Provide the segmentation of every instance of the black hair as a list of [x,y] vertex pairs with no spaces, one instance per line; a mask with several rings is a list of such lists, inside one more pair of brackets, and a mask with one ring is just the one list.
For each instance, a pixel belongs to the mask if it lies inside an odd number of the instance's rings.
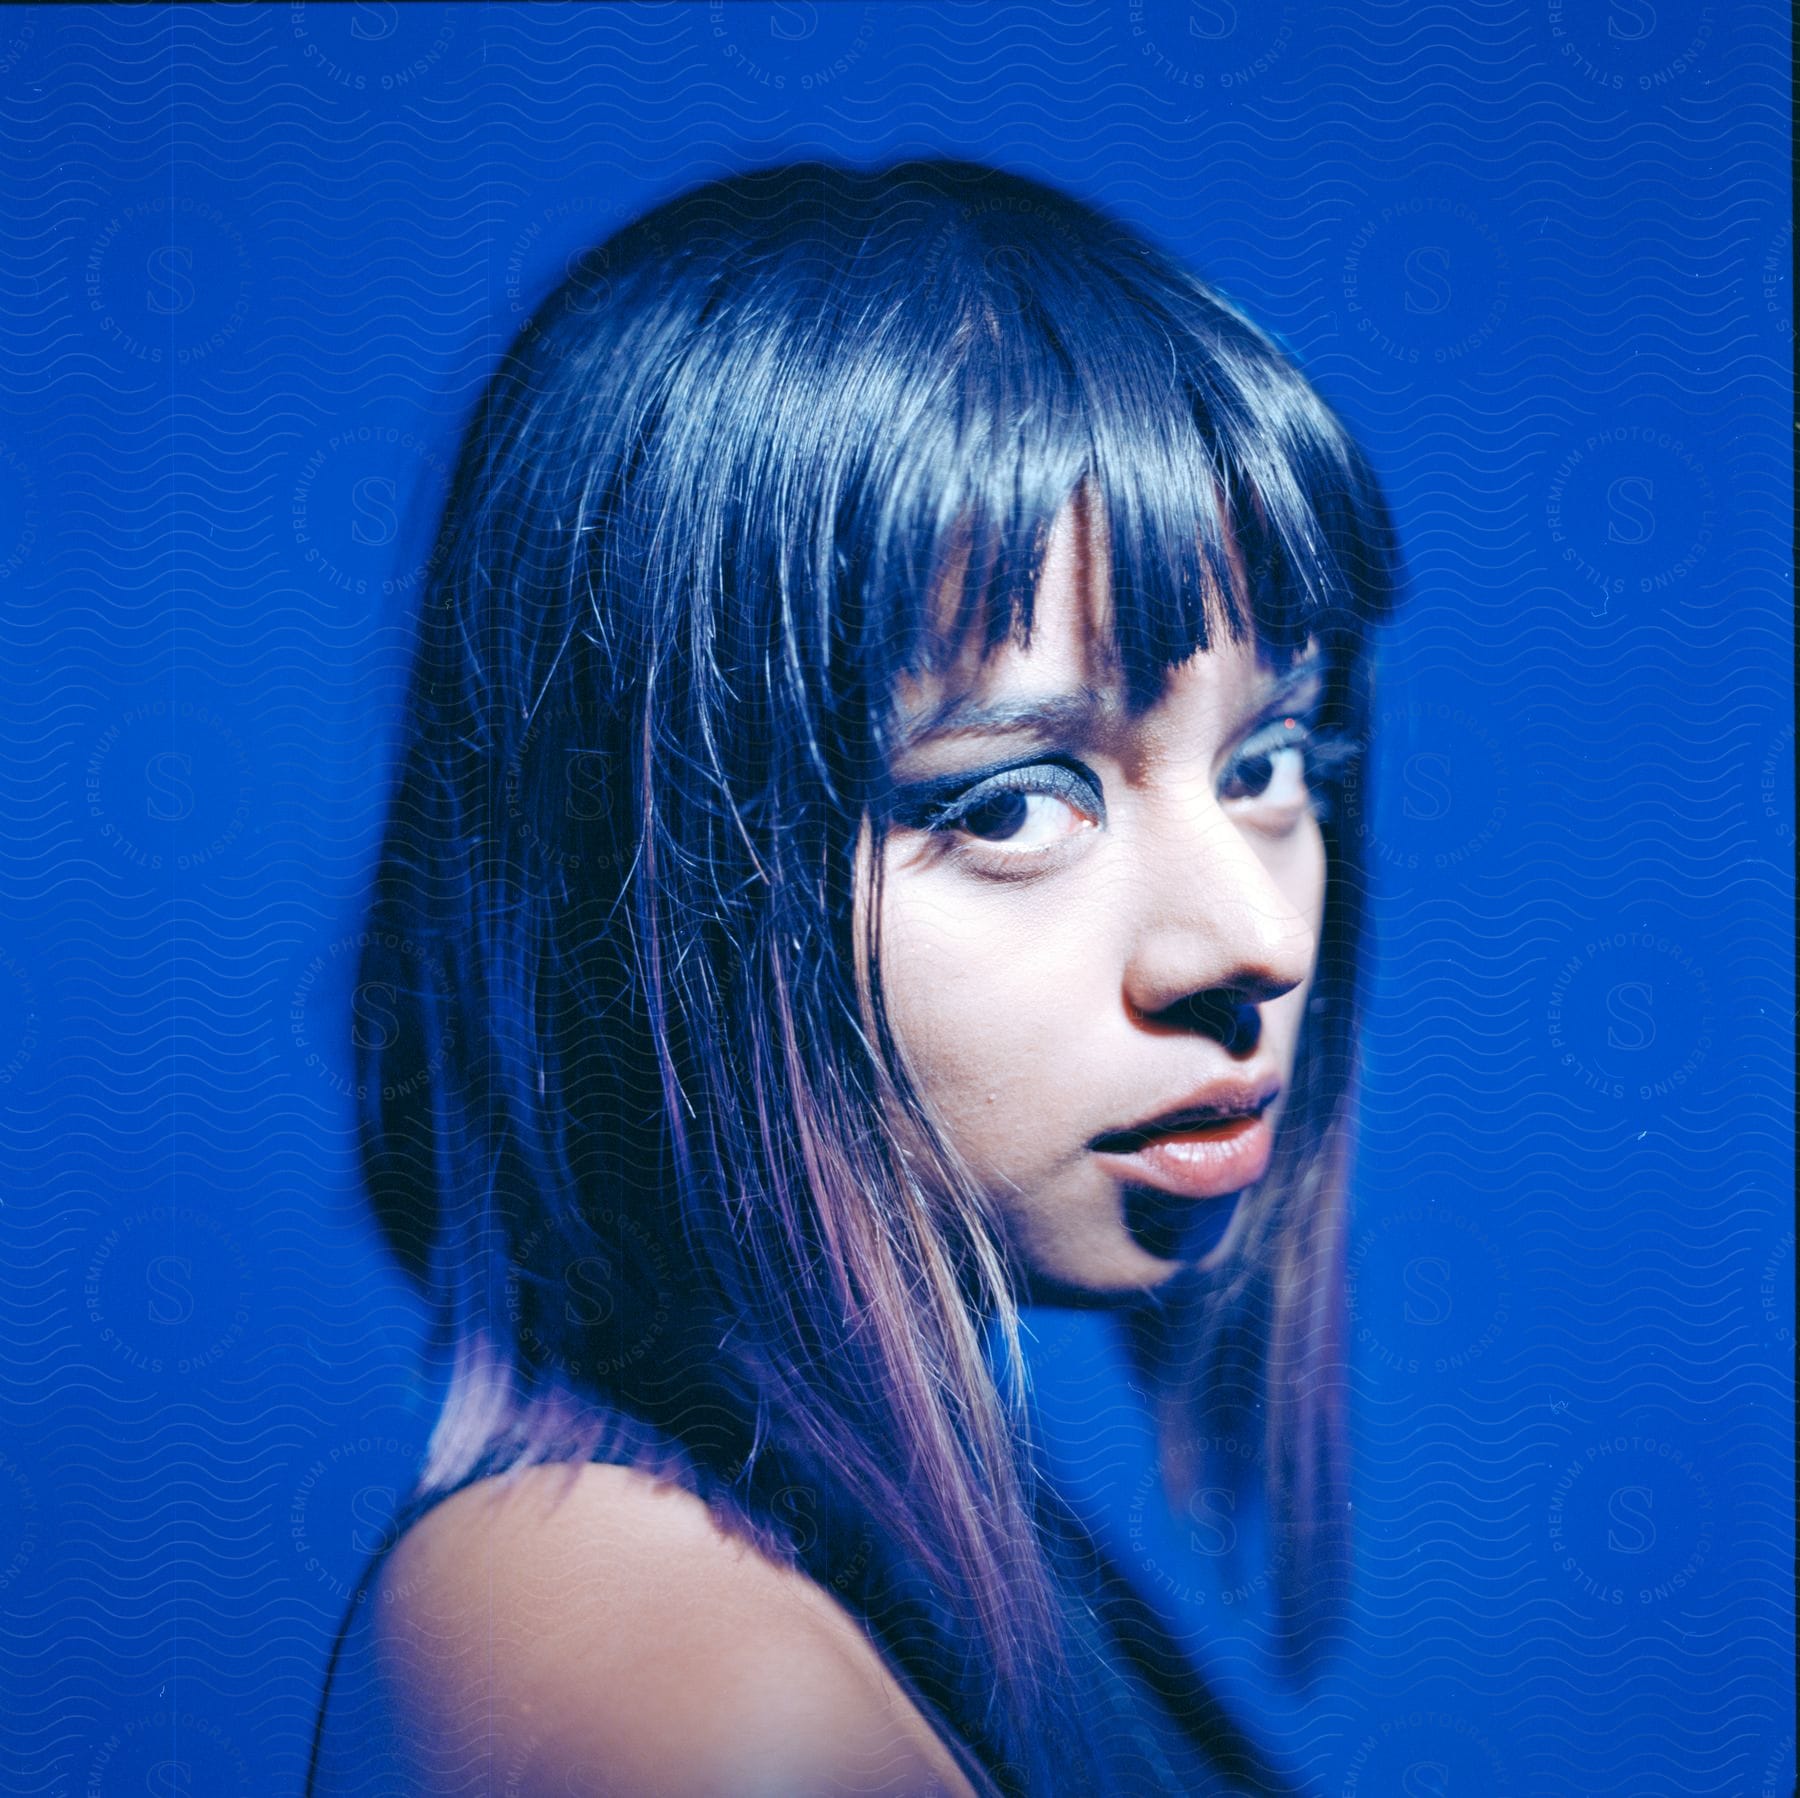
[[[875,1027],[857,982],[856,845],[878,815],[896,682],[970,628],[992,647],[1027,622],[1050,523],[1079,491],[1093,496],[1109,540],[1116,650],[1134,696],[1225,632],[1289,657],[1313,637],[1327,650],[1327,715],[1342,734],[1367,730],[1367,630],[1392,604],[1396,560],[1389,517],[1364,456],[1289,359],[1235,308],[1124,222],[1028,178],[941,159],[860,171],[807,162],[719,180],[660,205],[584,257],[511,345],[466,436],[433,562],[396,792],[361,977],[397,994],[400,1030],[360,1051],[367,1183],[394,1249],[430,1294],[455,1373],[420,1490],[446,1490],[476,1467],[622,1451],[674,1466],[765,1548],[809,1569],[870,1622],[898,1672],[1000,1791],[1087,1791],[1076,1771],[1113,1726],[1079,1714],[1065,1583],[1044,1547],[1020,1394],[1014,1284],[987,1211],[906,1079],[880,1004],[880,943],[864,940]],[[1273,1169],[1233,1222],[1221,1267],[1174,1298],[1162,1405],[1176,1468],[1222,1405],[1261,1418],[1283,1591],[1296,1639],[1324,1626],[1347,1551],[1341,1360],[1344,1214],[1361,912],[1357,789],[1325,815],[1330,874],[1319,969]]]

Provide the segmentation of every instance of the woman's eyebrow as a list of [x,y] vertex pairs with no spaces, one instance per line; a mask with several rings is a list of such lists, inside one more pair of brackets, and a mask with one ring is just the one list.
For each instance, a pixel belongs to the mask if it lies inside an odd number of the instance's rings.
[[1315,650],[1281,673],[1271,677],[1258,703],[1262,706],[1274,705],[1300,691],[1312,680],[1324,672],[1324,658],[1322,652]]
[[980,705],[971,695],[954,695],[905,724],[903,742],[910,748],[926,739],[961,734],[1027,734],[1069,736],[1092,735],[1101,725],[1118,717],[1120,708],[1098,689],[1085,687],[1073,692],[1023,696]]
[[[951,695],[937,706],[904,723],[903,745],[911,749],[927,739],[968,734],[1021,734],[1091,740],[1124,721],[1125,713],[1118,701],[1098,688],[1084,686],[1076,691],[1015,697],[981,704],[971,694]],[[1270,674],[1253,703],[1257,710],[1275,706],[1300,691],[1323,670],[1323,656],[1317,650],[1278,674]]]

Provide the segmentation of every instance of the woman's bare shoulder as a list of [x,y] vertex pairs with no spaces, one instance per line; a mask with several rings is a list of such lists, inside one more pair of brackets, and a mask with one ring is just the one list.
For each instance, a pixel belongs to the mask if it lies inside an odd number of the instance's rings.
[[535,1467],[473,1484],[436,1506],[404,1534],[384,1565],[371,1608],[373,1670],[401,1757],[417,1764],[421,1789],[673,1798],[940,1793],[972,1798],[971,1787],[861,1628],[819,1585],[727,1532],[694,1493],[629,1466]]

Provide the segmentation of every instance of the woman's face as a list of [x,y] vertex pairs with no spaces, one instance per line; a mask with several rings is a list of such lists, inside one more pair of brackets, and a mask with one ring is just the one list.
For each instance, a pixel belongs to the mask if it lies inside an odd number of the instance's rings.
[[1321,684],[1316,673],[1282,685],[1252,647],[1225,642],[1174,669],[1151,709],[1129,717],[1109,655],[1105,538],[1084,506],[1070,505],[1051,533],[1030,642],[904,685],[901,718],[916,730],[893,765],[901,795],[886,851],[881,926],[882,981],[893,1029],[910,1073],[949,1139],[985,1186],[1037,1294],[1127,1292],[1161,1284],[1187,1254],[1217,1240],[1238,1193],[1261,1177],[1285,1098],[1317,957],[1327,864],[1299,745]]

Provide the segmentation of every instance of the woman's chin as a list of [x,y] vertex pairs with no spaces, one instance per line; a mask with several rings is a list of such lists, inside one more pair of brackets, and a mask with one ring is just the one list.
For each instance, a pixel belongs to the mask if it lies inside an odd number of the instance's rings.
[[1127,1237],[1110,1253],[1075,1263],[1060,1259],[1052,1265],[1032,1264],[1020,1275],[1018,1296],[1020,1303],[1076,1307],[1100,1307],[1125,1304],[1175,1278],[1183,1270],[1183,1261],[1152,1255]]

